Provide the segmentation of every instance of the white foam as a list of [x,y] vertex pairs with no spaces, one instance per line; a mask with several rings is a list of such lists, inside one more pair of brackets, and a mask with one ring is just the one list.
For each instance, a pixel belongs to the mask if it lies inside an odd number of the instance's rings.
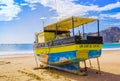
[[116,50],[120,50],[120,48],[103,48],[102,51],[107,51]]
[[0,52],[0,57],[7,57],[20,56],[26,56],[33,55],[33,51],[12,51],[8,52]]

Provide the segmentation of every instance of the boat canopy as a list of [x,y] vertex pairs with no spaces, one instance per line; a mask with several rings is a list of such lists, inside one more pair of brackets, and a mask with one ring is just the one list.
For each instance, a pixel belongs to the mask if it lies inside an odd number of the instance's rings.
[[44,31],[57,31],[55,30],[60,31],[68,31],[73,28],[75,28],[82,25],[92,22],[97,20],[98,19],[88,18],[84,18],[73,16],[71,17],[57,22],[44,27]]

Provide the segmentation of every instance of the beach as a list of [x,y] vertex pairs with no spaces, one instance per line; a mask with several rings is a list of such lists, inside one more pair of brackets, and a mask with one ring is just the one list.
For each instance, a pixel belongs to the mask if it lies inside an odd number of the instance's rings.
[[101,68],[101,74],[95,72],[99,71],[98,70],[97,66],[97,62],[96,59],[91,59],[92,66],[91,68],[88,60],[87,60],[88,74],[87,76],[82,76],[75,74],[59,70],[51,68],[43,69],[41,69],[33,70],[34,67],[36,67],[36,63],[35,60],[34,55],[30,56],[24,56],[10,57],[0,58],[0,81],[119,81],[120,79],[120,51],[118,50],[114,50],[112,51],[103,51],[101,57],[99,57],[100,64]]

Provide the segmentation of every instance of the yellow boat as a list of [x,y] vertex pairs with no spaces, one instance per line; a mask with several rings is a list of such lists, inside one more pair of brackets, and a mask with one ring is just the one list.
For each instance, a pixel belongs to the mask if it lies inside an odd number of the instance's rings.
[[[44,27],[44,28],[43,32],[39,32],[35,34],[36,39],[35,37],[34,48],[34,52],[38,60],[43,63],[47,64],[47,66],[57,68],[62,70],[71,71],[69,72],[79,73],[81,69],[80,66],[81,66],[79,62],[87,60],[91,58],[97,58],[101,56],[102,42],[102,38],[99,34],[99,21],[98,19],[88,18],[84,18],[73,16],[72,17],[62,20]],[[87,24],[91,22],[97,22],[97,26],[98,32],[97,36],[86,36],[84,32],[84,24]],[[83,27],[83,32],[82,36],[79,31],[78,35],[75,35],[75,28],[77,28],[78,27]],[[86,65],[85,63],[85,67],[86,69]],[[99,61],[98,64],[99,66]],[[72,31],[72,35],[71,33]]]

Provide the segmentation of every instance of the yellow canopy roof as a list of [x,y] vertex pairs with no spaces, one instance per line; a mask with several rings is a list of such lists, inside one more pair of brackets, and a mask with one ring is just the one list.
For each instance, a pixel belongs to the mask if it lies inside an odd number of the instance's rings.
[[75,28],[81,25],[86,24],[90,22],[96,21],[98,19],[88,18],[82,18],[74,16],[71,17],[57,22],[44,27],[44,30],[53,31],[55,31],[57,27],[58,32],[59,31],[69,31],[69,28],[70,30],[73,26],[72,25],[72,18],[74,22],[74,28]]

